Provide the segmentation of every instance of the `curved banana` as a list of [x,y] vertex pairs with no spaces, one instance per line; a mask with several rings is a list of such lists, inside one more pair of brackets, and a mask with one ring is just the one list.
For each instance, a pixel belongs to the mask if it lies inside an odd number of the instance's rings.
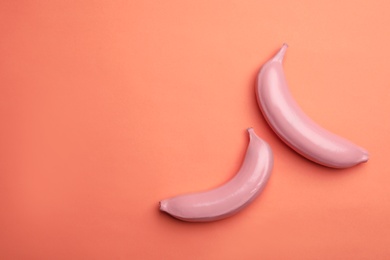
[[368,160],[368,154],[366,150],[354,144],[349,141],[330,132],[322,128],[309,118],[300,108],[289,92],[282,65],[283,59],[288,46],[284,44],[276,55],[263,65],[258,75],[256,91],[258,103],[262,112],[268,123],[275,132],[284,142],[301,155],[315,162],[329,167],[338,168],[345,168],[350,167]]
[[250,139],[243,164],[237,174],[229,181],[223,185],[214,189],[208,191],[197,193],[191,193],[178,196],[160,201],[160,210],[169,214],[172,216],[181,220],[193,222],[205,222],[219,220],[230,216],[238,212],[248,205],[258,196],[265,186],[270,176],[273,166],[273,155],[270,146],[256,135],[252,127],[248,131]]

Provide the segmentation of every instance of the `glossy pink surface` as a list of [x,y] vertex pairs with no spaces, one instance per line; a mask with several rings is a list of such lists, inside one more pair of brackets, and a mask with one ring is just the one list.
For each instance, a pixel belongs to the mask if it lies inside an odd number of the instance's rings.
[[250,139],[243,163],[237,174],[229,181],[223,185],[214,189],[208,191],[181,195],[160,201],[160,210],[166,212],[174,217],[185,221],[200,222],[212,221],[228,217],[238,212],[248,205],[258,196],[265,186],[270,176],[273,166],[273,155],[270,146],[256,135],[253,129],[249,127],[248,131]]
[[350,167],[368,160],[368,154],[366,150],[341,137],[326,130],[317,124],[302,111],[290,93],[282,66],[283,59],[288,46],[285,43],[276,55],[263,65],[258,75],[256,91],[258,103],[263,114],[270,126],[283,141],[298,153],[315,162],[329,167],[340,168],[345,168]]

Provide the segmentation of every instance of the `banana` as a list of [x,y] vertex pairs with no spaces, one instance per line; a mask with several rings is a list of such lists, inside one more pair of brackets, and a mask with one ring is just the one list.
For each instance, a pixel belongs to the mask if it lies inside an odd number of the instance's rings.
[[269,145],[257,136],[252,128],[248,128],[249,142],[244,160],[238,172],[231,180],[219,187],[204,192],[184,194],[160,201],[160,210],[167,213],[176,218],[184,221],[195,222],[207,222],[222,219],[230,216],[240,211],[252,202],[261,192],[264,188],[270,176],[273,166],[273,154]]
[[337,168],[347,168],[367,161],[369,157],[368,152],[364,149],[341,137],[326,130],[317,124],[304,113],[293,98],[289,91],[282,64],[283,58],[288,47],[287,43],[283,45],[276,55],[264,64],[258,73],[256,91],[257,100],[260,108],[267,122],[277,135],[289,146],[294,150],[303,156],[319,164],[330,167]]

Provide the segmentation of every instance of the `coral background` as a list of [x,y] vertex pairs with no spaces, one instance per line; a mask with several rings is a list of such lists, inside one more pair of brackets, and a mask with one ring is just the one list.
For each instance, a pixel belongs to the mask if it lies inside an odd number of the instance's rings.
[[[390,259],[390,191],[389,187],[390,113],[390,21],[388,1],[338,1],[280,0],[268,1],[210,0],[188,1],[115,0],[75,1],[20,1],[2,0],[0,8],[0,259],[324,259]],[[284,65],[291,92],[304,111],[322,126],[366,148],[371,156],[368,163],[344,170],[335,170],[317,165],[299,156],[280,141],[267,125],[257,106],[254,89],[255,77],[261,65],[279,49],[283,42],[289,43]],[[269,183],[259,198],[241,213],[224,220],[206,224],[180,222],[158,211],[158,200],[185,192],[205,190],[220,185],[233,176],[241,164],[248,141],[245,129],[250,126],[272,146],[275,157],[275,167]]]

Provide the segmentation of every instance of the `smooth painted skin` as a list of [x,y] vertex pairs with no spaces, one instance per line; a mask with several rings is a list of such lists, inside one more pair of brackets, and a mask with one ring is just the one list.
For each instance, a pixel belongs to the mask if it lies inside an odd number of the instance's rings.
[[184,221],[197,222],[205,222],[219,220],[230,216],[240,211],[252,202],[261,192],[264,188],[270,176],[273,166],[273,155],[270,146],[256,135],[252,127],[248,131],[250,139],[243,163],[237,174],[229,181],[223,185],[214,189],[208,191],[181,195],[160,201],[160,210],[165,212],[176,218]]
[[258,75],[256,91],[258,103],[263,114],[270,126],[281,139],[294,150],[303,156],[319,164],[335,168],[346,168],[368,161],[368,154],[366,150],[341,137],[334,134],[326,130],[317,124],[302,111],[290,93],[282,66],[283,59],[288,46],[285,43],[276,55],[263,65]]

